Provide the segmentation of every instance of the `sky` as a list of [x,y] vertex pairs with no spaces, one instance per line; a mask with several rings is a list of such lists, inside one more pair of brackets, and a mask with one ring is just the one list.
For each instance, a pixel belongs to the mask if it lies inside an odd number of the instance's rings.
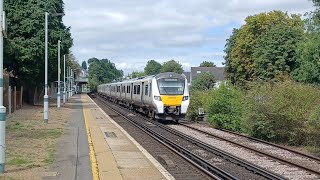
[[148,60],[153,59],[161,63],[173,59],[182,64],[185,71],[190,71],[190,67],[199,66],[200,63],[205,60],[214,62],[218,66],[223,66],[224,47],[227,39],[232,34],[232,29],[241,27],[244,23],[245,18],[250,15],[275,10],[281,10],[290,13],[298,13],[302,15],[314,9],[311,2],[307,0],[230,0],[223,1],[219,0],[89,0],[64,0],[65,6],[65,15],[63,19],[66,26],[71,26],[71,31],[74,42],[72,52],[80,63],[94,57],[101,59],[106,58],[114,62],[117,68],[123,70],[125,74],[135,71],[142,71]]

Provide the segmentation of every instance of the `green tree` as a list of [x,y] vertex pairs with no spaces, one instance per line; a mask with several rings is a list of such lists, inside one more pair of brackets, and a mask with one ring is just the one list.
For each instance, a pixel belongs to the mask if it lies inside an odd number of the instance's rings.
[[144,69],[145,74],[148,75],[154,75],[160,73],[162,66],[161,64],[154,60],[150,60],[149,62],[148,60],[146,67]]
[[74,72],[76,75],[80,73],[81,69],[80,66],[78,62],[73,54],[74,53],[69,53],[67,57],[66,65],[67,67],[71,67]]
[[183,70],[182,65],[174,60],[172,60],[165,62],[162,66],[161,70],[162,74],[164,72],[174,72],[180,74],[184,73],[183,72]]
[[273,80],[278,80],[278,78],[285,74],[290,74],[296,67],[297,57],[296,53],[297,43],[301,40],[303,35],[303,31],[302,27],[298,27],[288,28],[281,25],[278,25],[273,27],[268,31],[261,35],[257,40],[257,44],[252,56],[254,60],[252,65],[253,73],[253,77],[266,81]]
[[192,86],[190,87],[194,90],[201,90],[203,91],[208,90],[215,87],[215,83],[216,83],[214,76],[210,73],[208,72],[204,72],[206,73],[203,73],[197,77],[197,78],[192,81]]
[[[4,8],[8,22],[8,28],[7,33],[8,37],[4,42],[4,66],[9,71],[13,70],[14,74],[18,76],[28,91],[30,95],[34,93],[35,87],[43,87],[44,83],[44,56],[45,58],[44,37],[45,33],[44,28],[44,12],[64,12],[64,5],[62,0],[49,1],[29,0],[23,1],[5,1]],[[61,54],[68,54],[73,42],[70,31],[70,27],[67,27],[63,24],[62,17],[55,17],[49,16],[48,29],[49,29],[48,54],[48,67],[49,71],[48,76],[48,82],[56,80],[57,76],[57,44],[59,39],[61,39]],[[29,99],[32,104],[33,97],[30,96]]]
[[142,77],[146,75],[145,72],[142,72],[134,71],[129,75],[127,76],[131,79],[134,78]]
[[310,33],[306,34],[303,40],[298,46],[297,50],[298,62],[298,67],[293,73],[294,79],[301,82],[320,84],[320,33]]
[[87,69],[87,65],[86,61],[83,61],[81,66],[83,70],[84,68],[86,70]]
[[88,78],[89,80],[89,84],[92,90],[95,91],[97,86],[97,85],[105,83],[107,83],[121,79],[123,75],[123,71],[117,69],[114,63],[107,59],[102,59],[100,60],[96,58],[92,58],[88,60],[89,66],[88,72],[89,76]]
[[[227,76],[231,81],[233,83],[243,84],[247,81],[250,81],[254,79],[262,79],[269,80],[273,78],[278,74],[292,70],[295,65],[296,56],[293,50],[303,35],[303,22],[299,16],[294,14],[290,15],[280,11],[274,11],[267,13],[261,13],[257,15],[247,17],[245,21],[247,23],[239,29],[234,30],[233,33],[227,41],[225,49],[226,55],[225,59],[226,61],[226,70]],[[265,69],[262,68],[266,66],[272,66]],[[258,64],[262,61],[262,65]],[[278,45],[282,45],[279,48]],[[277,55],[272,55],[274,53]]]
[[213,62],[207,61],[203,61],[200,65],[200,67],[216,67],[216,66]]
[[313,0],[316,10],[310,13],[308,18],[305,21],[306,27],[306,31],[304,34],[303,40],[299,43],[296,52],[297,52],[298,62],[297,69],[292,73],[295,80],[308,83],[320,84],[320,27],[320,0]]
[[307,26],[309,25],[309,30],[312,30],[318,32],[320,29],[320,0],[312,0],[312,3],[313,1],[315,7],[316,7],[315,11],[314,11],[309,14],[310,16],[307,20],[308,23]]

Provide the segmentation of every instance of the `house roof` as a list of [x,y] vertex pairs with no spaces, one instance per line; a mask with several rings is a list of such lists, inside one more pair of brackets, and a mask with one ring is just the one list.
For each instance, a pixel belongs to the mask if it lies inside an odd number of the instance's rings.
[[202,73],[206,72],[210,72],[214,77],[216,81],[222,81],[226,80],[226,77],[224,71],[225,71],[225,67],[191,67],[191,80],[193,80],[197,78],[197,76],[198,76]]

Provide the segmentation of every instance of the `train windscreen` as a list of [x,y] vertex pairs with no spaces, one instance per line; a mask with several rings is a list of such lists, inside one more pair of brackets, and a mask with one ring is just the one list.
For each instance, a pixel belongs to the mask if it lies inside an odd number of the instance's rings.
[[158,85],[159,91],[161,95],[183,95],[184,91],[185,81],[182,79],[175,79],[172,78],[168,79],[158,79]]

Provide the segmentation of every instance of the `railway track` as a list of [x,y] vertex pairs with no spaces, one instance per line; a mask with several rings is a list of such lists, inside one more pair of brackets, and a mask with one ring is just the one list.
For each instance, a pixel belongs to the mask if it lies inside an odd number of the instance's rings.
[[[258,139],[249,137],[241,134],[219,129],[206,128],[202,129],[198,126],[193,126],[183,123],[179,123],[179,125],[206,135],[207,136],[220,140],[225,141],[233,145],[240,147],[269,158],[296,168],[304,170],[317,176],[318,177],[314,179],[320,178],[320,158],[302,153],[302,152],[297,151],[272,143],[268,142]],[[219,131],[224,132],[219,134]]]
[[106,106],[118,114],[124,119],[131,123],[135,126],[175,152],[198,168],[205,172],[213,179],[285,179],[285,178],[246,161],[238,158],[215,147],[209,145],[160,123],[156,122],[138,114],[133,115],[124,108],[109,102],[101,97],[97,98]]

